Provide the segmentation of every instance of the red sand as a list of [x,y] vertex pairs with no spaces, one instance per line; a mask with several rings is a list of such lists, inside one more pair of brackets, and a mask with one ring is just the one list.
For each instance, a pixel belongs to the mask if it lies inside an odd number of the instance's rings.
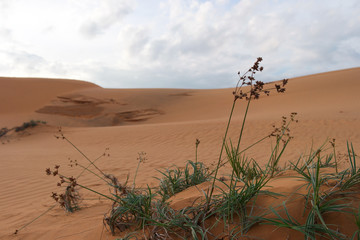
[[[231,89],[200,90],[184,89],[104,89],[88,82],[51,79],[26,79],[0,78],[0,87],[3,91],[0,97],[0,127],[14,127],[32,119],[46,121],[45,125],[0,138],[0,187],[1,191],[0,200],[0,239],[116,239],[103,229],[102,218],[109,209],[110,203],[82,190],[83,195],[93,200],[85,200],[83,209],[73,214],[68,214],[56,207],[14,236],[13,232],[29,222],[54,204],[50,196],[52,191],[57,191],[56,179],[45,176],[45,168],[60,164],[62,173],[76,176],[81,170],[67,167],[70,158],[86,163],[82,156],[67,143],[54,137],[61,125],[66,136],[80,149],[92,159],[102,154],[105,148],[109,148],[110,156],[99,160],[97,165],[105,172],[114,174],[124,181],[129,172],[131,180],[137,165],[137,153],[143,151],[147,153],[148,160],[140,166],[137,181],[137,186],[155,185],[159,182],[153,177],[161,175],[155,170],[175,165],[184,166],[187,160],[194,160],[195,138],[200,139],[199,152],[199,160],[209,165],[216,162],[233,98]],[[282,159],[282,165],[287,161],[296,161],[301,154],[309,150],[312,144],[319,146],[330,138],[336,138],[337,150],[341,153],[346,153],[346,140],[353,142],[355,149],[360,151],[360,68],[350,69],[290,79],[285,94],[272,93],[270,97],[262,97],[250,106],[249,115],[244,134],[244,147],[272,131],[272,124],[280,124],[281,116],[287,116],[292,112],[298,112],[299,123],[291,125],[291,132],[294,137]],[[271,142],[267,141],[248,151],[247,155],[253,157],[260,163],[265,163],[269,154]],[[234,120],[230,130],[230,137],[236,139],[240,128],[240,120],[245,107],[245,102],[238,103]],[[108,188],[91,175],[87,174],[78,179],[83,184],[103,192],[108,192]],[[279,191],[291,191],[295,186],[286,180],[274,180],[272,186]],[[287,233],[268,230],[272,233],[264,239],[286,239]],[[292,239],[303,239],[295,234]],[[229,168],[225,167],[221,173],[225,173]]]

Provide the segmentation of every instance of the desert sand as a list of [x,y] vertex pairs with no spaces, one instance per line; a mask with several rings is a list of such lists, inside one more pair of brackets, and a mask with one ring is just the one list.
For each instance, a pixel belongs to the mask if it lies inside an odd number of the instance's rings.
[[[97,161],[97,166],[107,173],[113,174],[121,181],[125,181],[128,174],[132,180],[138,163],[138,152],[146,152],[147,160],[140,165],[136,181],[136,187],[157,186],[160,173],[156,170],[174,166],[184,166],[188,160],[195,160],[195,140],[199,138],[198,159],[211,167],[217,160],[233,98],[232,89],[195,90],[191,89],[104,89],[94,84],[81,81],[57,79],[0,78],[0,127],[12,128],[30,120],[39,120],[47,123],[16,133],[12,132],[0,138],[0,239],[117,239],[104,228],[103,217],[110,209],[111,202],[84,190],[79,190],[84,199],[81,210],[71,214],[56,206],[15,235],[14,232],[37,217],[55,204],[50,194],[59,190],[56,185],[57,179],[45,175],[45,169],[58,164],[62,173],[71,176],[77,175],[82,169],[68,166],[70,160],[76,160],[86,165],[86,161],[80,153],[64,140],[57,138],[59,126],[67,138],[91,159],[96,159],[106,151],[107,155]],[[289,144],[281,161],[281,166],[290,161],[296,161],[300,155],[309,151],[312,145],[316,147],[334,138],[339,156],[346,153],[346,141],[352,141],[356,152],[360,150],[360,68],[355,68],[289,79],[285,94],[272,93],[252,102],[245,128],[244,137],[242,144],[246,146],[270,133],[274,124],[280,125],[282,116],[288,116],[292,112],[297,112],[299,122],[291,125],[291,134],[294,138]],[[270,139],[249,150],[247,154],[263,165],[267,162],[273,140]],[[266,239],[303,239],[302,235],[265,226],[268,230],[268,234],[261,233],[258,237]],[[91,174],[87,173],[78,178],[78,182],[101,192],[109,193],[109,188]],[[236,139],[245,107],[245,100],[237,104],[229,138]],[[292,191],[298,186],[296,180],[283,179],[274,179],[271,185],[275,191],[282,192]],[[175,198],[173,204],[193,195],[191,193]],[[225,166],[220,173],[225,176],[229,173],[229,166]],[[340,160],[340,166],[348,164],[344,158]],[[284,200],[279,198],[278,205]]]

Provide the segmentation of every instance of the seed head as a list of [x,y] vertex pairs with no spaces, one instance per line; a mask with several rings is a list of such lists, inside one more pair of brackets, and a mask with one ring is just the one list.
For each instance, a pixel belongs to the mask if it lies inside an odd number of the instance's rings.
[[198,139],[196,139],[196,146],[197,148],[200,143],[200,140]]
[[[234,91],[232,92],[234,96],[234,101],[245,98],[246,100],[255,99],[259,99],[262,93],[268,96],[270,95],[270,91],[274,89],[279,93],[281,93],[285,92],[285,86],[288,82],[288,79],[284,79],[280,84],[275,84],[275,86],[274,87],[265,89],[265,85],[264,82],[255,80],[255,74],[260,71],[260,72],[264,70],[264,67],[259,64],[263,61],[262,57],[258,57],[252,67],[248,69],[248,71],[244,73],[246,74],[240,75],[240,71],[238,72],[239,78],[239,79]],[[240,90],[244,86],[250,86],[250,90],[247,93],[250,95],[246,95]]]

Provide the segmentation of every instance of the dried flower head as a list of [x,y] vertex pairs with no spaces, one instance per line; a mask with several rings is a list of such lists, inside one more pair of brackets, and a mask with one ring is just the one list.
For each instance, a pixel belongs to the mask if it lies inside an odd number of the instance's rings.
[[198,139],[197,138],[195,143],[197,148],[200,143],[200,140]]
[[61,127],[59,127],[58,130],[59,135],[55,135],[53,136],[57,139],[65,139],[65,136],[64,135]]
[[146,159],[147,161],[146,152],[138,152],[138,156],[137,160],[142,163],[145,163]]
[[[277,93],[281,93],[285,92],[285,86],[288,82],[288,79],[286,79],[282,80],[281,84],[275,84],[275,86],[271,88],[267,88],[267,89],[264,88],[265,84],[264,82],[255,80],[255,74],[260,71],[261,72],[264,68],[259,64],[264,60],[260,57],[258,57],[253,66],[246,72],[242,75],[238,71],[239,79],[239,80],[233,92],[234,97],[234,101],[245,98],[246,100],[255,99],[259,99],[262,93],[268,96],[270,95],[270,91],[276,89]],[[243,86],[250,86],[250,90],[246,92],[243,92],[242,89]]]
[[328,142],[332,145],[333,149],[335,147],[335,143],[336,139],[334,137],[333,139]]
[[290,135],[290,130],[289,126],[291,122],[298,122],[297,118],[296,120],[295,118],[297,114],[296,112],[292,112],[290,115],[290,118],[283,116],[282,118],[282,122],[280,127],[275,127],[277,126],[273,125],[273,130],[270,134],[269,136],[273,136],[277,138],[275,139],[281,139],[282,142],[285,143],[294,137]]

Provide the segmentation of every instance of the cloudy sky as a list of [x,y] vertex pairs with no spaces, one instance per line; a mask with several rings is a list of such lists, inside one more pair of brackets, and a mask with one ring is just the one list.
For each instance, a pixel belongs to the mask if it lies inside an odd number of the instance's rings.
[[245,70],[260,56],[264,57],[263,65],[265,69],[258,77],[264,81],[269,81],[308,74],[360,66],[360,0],[331,0],[323,1],[299,0],[120,0],[0,0],[0,76],[68,78],[90,81],[105,87],[118,88],[160,87],[165,88],[217,88],[233,86],[237,79],[237,72]]

